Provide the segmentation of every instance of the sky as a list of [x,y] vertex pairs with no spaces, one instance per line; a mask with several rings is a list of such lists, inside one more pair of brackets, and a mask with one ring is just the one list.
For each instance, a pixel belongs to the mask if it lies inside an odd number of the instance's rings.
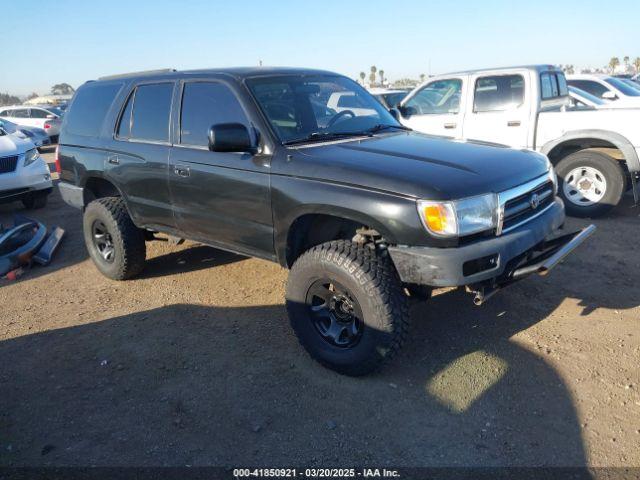
[[24,96],[32,92],[47,93],[54,84],[64,82],[76,87],[86,81],[104,75],[160,68],[189,69],[257,65],[310,67],[331,70],[355,78],[375,64],[389,80],[466,69],[538,63],[571,64],[580,67],[602,67],[614,56],[640,57],[637,22],[640,17],[640,0],[616,0],[615,6],[598,1],[529,0],[525,2],[493,0],[424,1],[330,0],[226,0],[54,0],[0,0],[0,16],[6,32],[13,32],[4,42],[0,60],[0,91]]

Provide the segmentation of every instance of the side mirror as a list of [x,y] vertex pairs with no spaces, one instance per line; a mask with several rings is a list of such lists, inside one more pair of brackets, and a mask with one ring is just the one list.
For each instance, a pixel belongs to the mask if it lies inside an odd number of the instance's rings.
[[399,113],[404,117],[407,118],[417,113],[417,111],[415,107],[405,106],[398,106]]
[[237,123],[220,123],[212,126],[208,133],[208,146],[210,151],[219,152],[243,152],[254,153],[258,150],[253,144],[250,136],[249,131],[245,125]]
[[399,121],[400,119],[400,113],[398,109],[396,108],[390,108],[389,110],[390,114],[394,117],[394,119]]
[[617,95],[614,92],[610,91],[606,91],[600,96],[604,99],[609,100],[615,100],[617,99]]

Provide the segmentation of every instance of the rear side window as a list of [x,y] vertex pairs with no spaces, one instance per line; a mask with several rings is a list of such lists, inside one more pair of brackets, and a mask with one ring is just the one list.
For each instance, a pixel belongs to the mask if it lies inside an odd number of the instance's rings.
[[52,115],[50,113],[44,110],[38,109],[31,109],[31,118],[42,119],[46,119],[48,115]]
[[483,77],[476,80],[474,95],[474,112],[485,112],[510,110],[518,107],[523,103],[524,97],[524,78],[520,75],[503,75],[501,76],[493,76]]
[[238,100],[230,89],[225,84],[214,82],[191,82],[184,85],[180,126],[180,142],[187,145],[208,146],[208,132],[213,125],[221,123],[241,123],[249,128],[250,124]]
[[81,136],[98,136],[105,117],[122,84],[108,84],[97,83],[86,85],[77,91],[66,116],[66,129],[68,133]]
[[169,122],[173,87],[173,83],[164,83],[160,84],[154,84],[142,85],[136,88],[133,103],[130,137],[135,139],[157,141],[161,141],[165,142],[169,140]]
[[7,116],[18,118],[29,118],[29,110],[27,109],[17,109],[13,110],[9,110],[9,115]]
[[545,72],[540,74],[541,90],[541,96],[543,100],[566,96],[568,95],[568,89],[566,79],[563,73]]

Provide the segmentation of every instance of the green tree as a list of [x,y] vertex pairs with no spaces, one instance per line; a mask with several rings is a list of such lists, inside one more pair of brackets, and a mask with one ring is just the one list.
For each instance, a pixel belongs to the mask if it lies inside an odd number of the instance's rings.
[[51,94],[56,95],[69,95],[74,93],[75,91],[73,87],[67,83],[61,83],[59,84],[55,84],[55,85],[51,87]]
[[635,69],[636,73],[640,73],[640,57],[636,57],[633,62],[633,65]]
[[11,95],[7,93],[0,93],[0,106],[17,104],[21,103],[19,98],[17,96]]
[[39,96],[36,92],[32,92],[31,94],[27,96],[26,100],[30,100],[38,97]]
[[371,72],[369,77],[370,83],[372,86],[375,85],[376,81],[376,77],[377,67],[375,66],[371,66],[370,71]]
[[360,75],[360,78],[363,85],[364,85],[365,80],[366,76],[366,73],[362,71],[361,71],[359,75]]
[[380,79],[380,84],[383,85],[384,83],[384,70],[380,69],[378,72]]
[[561,66],[562,71],[567,74],[573,74],[575,73],[575,69],[573,65],[567,64],[568,65]]
[[629,66],[630,58],[629,56],[625,56],[623,57],[623,61],[625,68],[625,72],[628,72],[629,70],[630,64]]
[[616,68],[620,65],[620,61],[618,57],[612,57],[609,62],[608,66],[612,74],[614,73]]
[[421,83],[425,81],[426,75],[423,73],[421,73],[420,76],[420,81]]

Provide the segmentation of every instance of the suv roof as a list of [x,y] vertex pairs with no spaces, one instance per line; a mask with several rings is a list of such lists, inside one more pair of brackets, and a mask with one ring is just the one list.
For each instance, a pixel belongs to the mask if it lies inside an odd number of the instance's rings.
[[235,77],[240,79],[244,78],[267,75],[303,75],[326,74],[336,75],[335,72],[314,69],[286,67],[233,67],[231,68],[221,68],[186,70],[164,69],[126,73],[100,77],[95,81],[107,81],[119,79],[132,79],[152,77],[161,78],[180,78],[186,75],[189,76],[213,74],[224,74]]

